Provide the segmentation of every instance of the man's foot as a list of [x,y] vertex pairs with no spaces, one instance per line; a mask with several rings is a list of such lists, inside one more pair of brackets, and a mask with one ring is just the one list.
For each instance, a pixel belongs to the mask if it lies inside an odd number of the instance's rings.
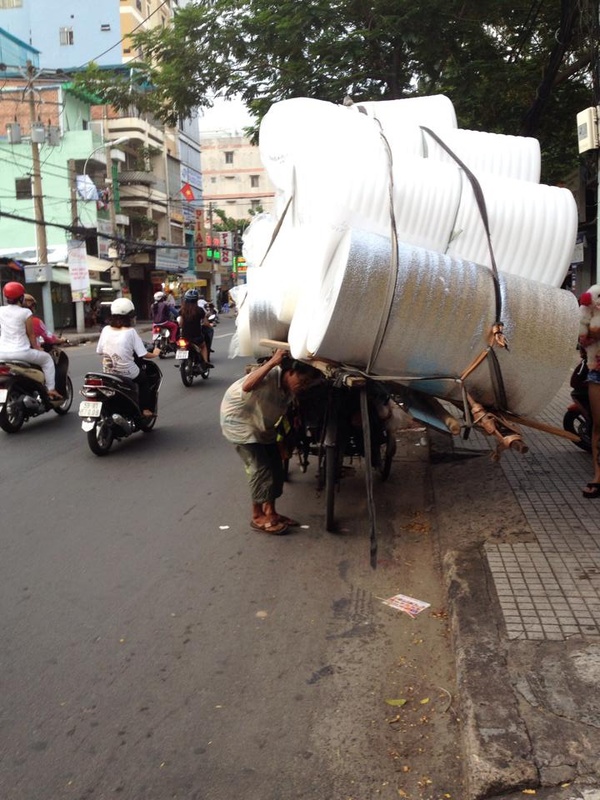
[[155,416],[153,411],[152,411],[149,409],[144,409],[142,412],[142,416],[149,418]]
[[55,390],[48,390],[48,395],[51,400],[62,400],[64,399],[62,395],[58,392]]
[[255,530],[274,535],[281,535],[287,532],[289,526],[276,519],[268,519],[253,519],[249,525]]

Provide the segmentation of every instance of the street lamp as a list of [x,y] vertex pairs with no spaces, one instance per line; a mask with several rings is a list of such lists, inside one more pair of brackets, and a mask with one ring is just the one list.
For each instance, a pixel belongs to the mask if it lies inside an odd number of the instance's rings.
[[112,141],[107,141],[102,144],[94,149],[87,158],[84,164],[83,173],[85,176],[87,173],[87,169],[88,163],[95,153],[101,150],[116,146],[130,140],[132,137],[127,136],[125,137],[121,137],[116,140]]

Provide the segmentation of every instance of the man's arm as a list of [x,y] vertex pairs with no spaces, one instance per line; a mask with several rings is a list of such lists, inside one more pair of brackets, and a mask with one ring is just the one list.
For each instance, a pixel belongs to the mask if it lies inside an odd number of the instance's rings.
[[256,388],[261,383],[265,377],[274,367],[279,366],[282,362],[283,358],[287,353],[287,351],[283,349],[278,349],[270,359],[259,367],[248,374],[242,386],[242,390],[245,392],[249,392]]

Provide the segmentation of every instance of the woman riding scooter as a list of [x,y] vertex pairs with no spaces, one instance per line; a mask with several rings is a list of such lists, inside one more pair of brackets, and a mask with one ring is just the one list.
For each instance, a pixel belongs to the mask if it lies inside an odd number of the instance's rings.
[[135,314],[135,308],[132,302],[126,298],[119,298],[111,303],[111,314],[108,325],[103,328],[98,341],[96,352],[103,356],[103,372],[108,373],[114,373],[134,380],[139,385],[139,398],[143,416],[152,417],[152,398],[146,374],[136,363],[136,357],[151,359],[160,356],[160,350],[156,348],[150,353],[135,329],[131,327]]
[[184,301],[181,307],[179,320],[181,328],[182,337],[197,346],[204,361],[210,369],[214,366],[210,361],[205,332],[205,322],[206,314],[203,308],[198,306],[198,302],[199,296],[197,290],[191,289],[186,292],[184,296]]
[[39,366],[43,369],[47,393],[51,400],[63,400],[62,396],[55,390],[55,366],[52,357],[41,349],[34,332],[32,313],[30,309],[22,307],[25,294],[25,287],[19,282],[10,282],[5,285],[3,292],[7,305],[0,307],[0,358],[17,358]]

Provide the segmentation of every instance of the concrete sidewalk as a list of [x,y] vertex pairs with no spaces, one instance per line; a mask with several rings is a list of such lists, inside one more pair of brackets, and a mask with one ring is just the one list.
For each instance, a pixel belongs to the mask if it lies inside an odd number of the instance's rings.
[[[479,435],[452,445],[464,460],[448,483],[448,464],[433,467],[435,498],[457,661],[459,694],[466,750],[469,798],[523,797],[522,789],[548,800],[600,800],[600,502],[582,498],[582,490],[591,475],[591,456],[561,437],[524,428],[522,433],[531,450],[525,455],[505,453],[497,465],[484,456],[468,458],[491,447],[489,438]],[[482,519],[486,527],[475,546],[465,547],[445,538],[444,527],[455,523],[462,512],[462,525],[476,527]],[[560,428],[570,399],[567,383],[539,419]]]

